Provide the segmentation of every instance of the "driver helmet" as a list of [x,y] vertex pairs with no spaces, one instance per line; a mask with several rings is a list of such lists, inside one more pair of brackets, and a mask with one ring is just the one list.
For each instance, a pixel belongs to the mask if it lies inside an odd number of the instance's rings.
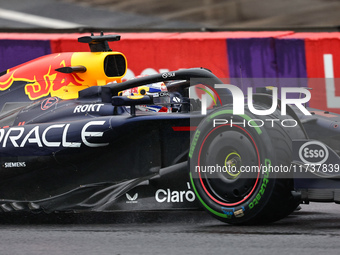
[[147,112],[164,112],[169,113],[171,112],[170,101],[170,95],[164,82],[157,82],[159,83],[155,83],[142,86],[133,88],[131,89],[125,90],[120,93],[119,94],[123,96],[140,96],[149,95],[153,96],[154,105],[137,105],[135,109],[140,111]]

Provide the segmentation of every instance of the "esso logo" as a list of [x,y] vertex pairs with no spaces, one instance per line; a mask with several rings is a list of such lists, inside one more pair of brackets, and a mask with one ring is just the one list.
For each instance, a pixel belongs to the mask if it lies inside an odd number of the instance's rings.
[[316,141],[309,141],[302,145],[299,150],[299,156],[302,161],[306,164],[323,164],[328,158],[329,154],[328,150],[326,146],[320,142]]

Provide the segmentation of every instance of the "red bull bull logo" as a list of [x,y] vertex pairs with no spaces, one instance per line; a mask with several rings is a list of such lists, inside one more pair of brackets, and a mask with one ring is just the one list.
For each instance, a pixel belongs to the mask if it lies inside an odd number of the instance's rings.
[[52,93],[62,90],[66,93],[69,86],[81,86],[84,80],[74,73],[62,73],[55,71],[55,69],[68,66],[71,66],[71,60],[73,53],[64,53],[60,54],[54,54],[42,57],[8,70],[6,74],[0,77],[0,92],[9,89],[15,81],[22,81],[27,82],[25,89],[25,93],[32,101],[49,95]]

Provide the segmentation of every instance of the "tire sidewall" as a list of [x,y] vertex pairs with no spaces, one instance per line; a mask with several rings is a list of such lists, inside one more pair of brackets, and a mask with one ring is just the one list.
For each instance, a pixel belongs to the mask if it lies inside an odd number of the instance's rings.
[[[249,221],[257,215],[269,201],[273,189],[275,185],[275,173],[271,173],[262,170],[263,166],[269,167],[276,164],[276,159],[271,140],[267,132],[265,127],[251,127],[247,124],[249,120],[260,119],[260,116],[255,116],[246,109],[244,115],[233,115],[231,106],[226,106],[218,109],[207,116],[200,124],[197,128],[192,140],[189,155],[189,159],[190,177],[193,188],[198,198],[205,209],[215,217],[222,221],[235,224]],[[206,137],[214,132],[218,132],[218,128],[213,132],[214,127],[213,120],[215,119],[230,120],[232,119],[233,123],[246,123],[246,125],[233,125],[233,130],[238,130],[245,135],[251,140],[258,153],[258,160],[257,164],[260,170],[257,181],[251,193],[248,194],[245,199],[235,203],[225,203],[217,199],[213,200],[202,185],[200,178],[195,170],[195,166],[199,165],[199,159],[201,148],[205,145]],[[256,126],[255,122],[250,122],[252,126]]]

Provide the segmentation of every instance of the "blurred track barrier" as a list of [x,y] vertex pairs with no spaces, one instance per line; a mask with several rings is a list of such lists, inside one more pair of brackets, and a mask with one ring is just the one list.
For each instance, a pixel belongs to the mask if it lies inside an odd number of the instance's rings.
[[[176,32],[130,33],[121,33],[121,41],[109,43],[112,50],[124,52],[128,60],[128,71],[126,75],[126,79],[139,75],[150,74],[194,67],[205,67],[221,78],[230,78],[230,82],[237,85],[241,80],[243,90],[250,86],[255,87],[271,86],[308,87],[312,88],[310,106],[334,112],[340,113],[340,103],[338,99],[340,95],[340,85],[335,81],[326,83],[326,79],[340,78],[340,47],[340,32],[322,33],[297,33],[290,31],[276,31],[272,32],[188,32],[180,33]],[[68,34],[22,33],[0,33],[0,70],[4,70],[32,59],[50,53],[77,51],[89,51],[88,45],[77,43],[77,38],[83,34],[76,33]],[[274,80],[276,84],[266,84]]]

